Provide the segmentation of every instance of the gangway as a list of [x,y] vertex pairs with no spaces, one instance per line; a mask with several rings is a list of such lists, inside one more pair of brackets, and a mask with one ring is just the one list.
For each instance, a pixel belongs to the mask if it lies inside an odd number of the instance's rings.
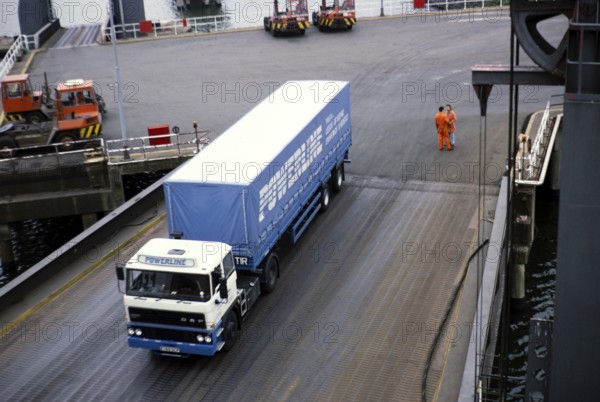
[[555,104],[551,103],[552,97],[547,102],[546,107],[543,112],[533,143],[528,136],[522,134],[519,139],[519,146],[515,161],[515,181],[516,185],[538,186],[544,183],[557,134],[560,127],[563,115],[563,111],[562,104]]

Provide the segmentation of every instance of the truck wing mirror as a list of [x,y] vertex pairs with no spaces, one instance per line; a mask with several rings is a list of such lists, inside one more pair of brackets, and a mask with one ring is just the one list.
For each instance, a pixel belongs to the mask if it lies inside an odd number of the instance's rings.
[[116,273],[118,280],[122,281],[123,280],[125,279],[124,272],[124,268],[123,264],[118,263],[117,265],[116,263]]
[[225,278],[221,278],[219,281],[219,295],[221,299],[228,299],[227,279]]
[[120,293],[124,293],[125,292],[121,290],[121,280],[122,282],[125,278],[124,271],[124,264],[120,263],[117,263],[116,266],[116,272],[118,280],[117,287],[118,285],[118,290]]

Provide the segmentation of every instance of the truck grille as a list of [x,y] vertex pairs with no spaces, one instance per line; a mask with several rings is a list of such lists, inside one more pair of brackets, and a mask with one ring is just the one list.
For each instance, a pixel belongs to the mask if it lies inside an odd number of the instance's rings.
[[152,339],[158,339],[164,341],[182,342],[189,343],[198,343],[196,337],[198,334],[198,332],[193,332],[182,330],[174,330],[161,328],[157,328],[145,327],[143,330],[143,338]]
[[131,322],[161,324],[167,325],[191,327],[199,329],[206,329],[206,324],[204,315],[200,313],[175,312],[159,310],[137,308],[131,307],[128,309]]

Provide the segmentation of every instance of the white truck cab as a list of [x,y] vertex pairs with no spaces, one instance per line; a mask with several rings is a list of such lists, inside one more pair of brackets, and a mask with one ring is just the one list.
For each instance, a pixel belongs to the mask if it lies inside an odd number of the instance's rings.
[[225,243],[200,241],[165,239],[151,239],[124,265],[117,265],[117,276],[126,282],[124,300],[127,318],[128,342],[130,346],[150,349],[162,354],[188,355],[193,354],[213,355],[227,345],[229,348],[235,341],[242,316],[247,312],[242,310],[238,300],[247,305],[246,291],[237,289],[237,279],[231,247]]

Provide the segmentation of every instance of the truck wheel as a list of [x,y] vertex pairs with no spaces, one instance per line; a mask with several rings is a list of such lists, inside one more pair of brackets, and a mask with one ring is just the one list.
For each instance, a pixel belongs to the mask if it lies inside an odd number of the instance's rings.
[[341,165],[335,169],[332,178],[332,187],[334,192],[337,193],[341,191],[342,183],[343,183],[344,171],[344,166],[343,164]]
[[277,283],[279,268],[279,262],[275,253],[271,253],[268,257],[264,267],[263,274],[263,281],[261,281],[261,291],[264,293],[269,293],[273,292],[276,287]]
[[33,111],[28,114],[26,119],[27,123],[32,124],[38,124],[42,122],[47,120],[43,114],[41,112],[37,111]]
[[97,94],[95,94],[98,105],[99,110],[102,114],[106,114],[107,110],[106,109],[106,104],[102,96]]
[[238,323],[236,315],[233,311],[230,311],[224,323],[224,339],[225,343],[223,347],[223,351],[228,351],[232,349],[236,342],[238,337]]
[[330,201],[330,193],[329,188],[327,184],[322,185],[321,194],[321,199],[320,204],[321,202],[321,207],[320,211],[323,212],[327,211]]
[[0,150],[13,149],[18,147],[17,143],[14,138],[13,138],[9,136],[3,136],[1,137],[0,138]]
[[12,152],[8,150],[18,148],[18,144],[17,143],[12,137],[8,136],[3,136],[1,137],[0,138],[0,158],[7,158],[12,156]]
[[78,138],[77,133],[71,132],[63,132],[58,134],[53,142],[56,143],[60,143],[59,147],[60,151],[70,151],[76,149],[77,145],[77,140]]

